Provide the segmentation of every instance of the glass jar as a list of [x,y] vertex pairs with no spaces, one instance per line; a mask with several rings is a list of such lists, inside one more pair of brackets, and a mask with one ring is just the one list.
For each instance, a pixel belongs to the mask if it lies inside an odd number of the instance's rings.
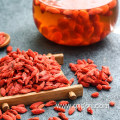
[[49,40],[54,42],[58,44],[72,46],[80,46],[89,45],[97,42],[103,39],[112,31],[115,24],[117,20],[118,12],[118,1],[116,0],[67,0],[33,0],[33,15],[35,23],[39,31]]

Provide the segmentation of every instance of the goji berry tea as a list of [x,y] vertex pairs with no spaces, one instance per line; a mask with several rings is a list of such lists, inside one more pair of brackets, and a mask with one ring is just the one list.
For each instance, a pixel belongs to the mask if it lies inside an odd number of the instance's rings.
[[112,31],[117,19],[118,11],[118,7],[117,0],[96,0],[98,1],[92,0],[34,0],[33,3],[33,15],[35,23],[39,31],[48,39],[56,43],[63,45],[75,46],[88,45],[95,43],[103,39],[104,38]]

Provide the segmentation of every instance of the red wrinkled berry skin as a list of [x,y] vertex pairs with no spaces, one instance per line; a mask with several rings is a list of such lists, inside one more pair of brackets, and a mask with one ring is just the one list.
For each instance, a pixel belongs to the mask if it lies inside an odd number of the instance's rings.
[[60,112],[59,114],[58,112],[59,117],[63,119],[64,120],[70,120],[68,118],[64,113]]
[[54,107],[54,110],[60,112],[65,112],[65,109],[61,107]]
[[115,102],[114,101],[110,101],[109,105],[113,107],[115,104]]
[[99,96],[99,93],[97,92],[94,93],[93,94],[92,92],[91,97],[96,98]]
[[91,107],[89,107],[88,106],[87,111],[89,114],[93,114],[93,111]]
[[44,105],[47,107],[53,106],[56,105],[56,101],[52,101],[54,100],[48,102]]
[[30,111],[35,115],[41,114],[45,112],[45,110],[44,109],[40,109],[36,108],[38,109],[34,109]]
[[73,106],[69,109],[68,114],[71,115],[75,112],[75,107]]

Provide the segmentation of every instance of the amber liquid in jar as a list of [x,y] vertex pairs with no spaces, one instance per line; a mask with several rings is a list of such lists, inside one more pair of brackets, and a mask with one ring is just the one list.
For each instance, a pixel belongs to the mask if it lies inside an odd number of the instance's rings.
[[33,15],[35,23],[39,31],[48,39],[58,44],[64,45],[75,46],[89,45],[97,42],[103,39],[104,38],[112,31],[117,19],[118,13],[118,5],[117,0],[33,0]]

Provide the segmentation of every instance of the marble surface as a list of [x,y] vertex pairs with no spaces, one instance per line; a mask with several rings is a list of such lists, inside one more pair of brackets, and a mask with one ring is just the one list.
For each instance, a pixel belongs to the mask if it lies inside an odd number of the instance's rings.
[[[119,120],[120,118],[120,113],[119,115],[120,109],[120,34],[112,33],[105,38],[104,41],[102,41],[96,44],[86,47],[69,47],[57,45],[49,41],[42,36],[38,31],[33,21],[32,10],[32,0],[0,0],[0,31],[3,31],[11,35],[11,41],[10,45],[12,45],[15,51],[18,47],[22,50],[28,50],[29,48],[42,54],[45,53],[51,52],[52,53],[64,53],[65,57],[64,60],[64,64],[62,67],[62,69],[69,80],[72,77],[76,78],[74,84],[78,83],[75,75],[74,77],[74,73],[70,71],[70,69],[68,66],[70,62],[71,62],[75,63],[78,58],[81,59],[86,59],[88,58],[93,59],[98,66],[99,69],[101,69],[102,65],[110,66],[110,70],[114,79],[114,80],[111,84],[112,88],[109,92],[107,91],[102,91],[100,92],[100,96],[96,99],[94,99],[90,97],[91,93],[95,92],[97,90],[96,89],[92,87],[88,88],[84,88],[84,92],[83,97],[81,97],[74,101],[70,101],[70,105],[77,104],[81,104],[84,108],[83,112],[80,113],[76,111],[73,115],[70,116],[67,114],[68,108],[66,108],[66,114],[69,118],[69,120]],[[53,107],[48,107],[50,108],[45,108],[46,112],[42,115],[38,115],[40,119],[41,120],[48,120],[49,117],[57,116],[57,112],[53,111]],[[22,120],[26,120],[31,117],[33,117],[30,111],[29,106],[27,106],[28,110],[28,112],[22,115]],[[91,115],[87,114],[86,109],[88,105],[92,105],[94,113]],[[6,55],[6,48],[2,48],[4,49],[0,49],[0,57],[2,57]],[[116,102],[116,103],[115,107],[109,107],[108,102],[112,100]],[[119,21],[118,19],[117,27],[119,30]]]

